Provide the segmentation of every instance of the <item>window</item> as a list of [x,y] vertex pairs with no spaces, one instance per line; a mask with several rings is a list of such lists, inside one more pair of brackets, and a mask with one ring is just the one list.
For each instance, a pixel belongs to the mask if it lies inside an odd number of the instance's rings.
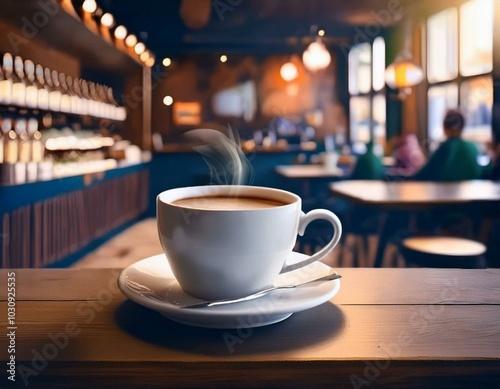
[[457,27],[457,10],[454,8],[450,8],[430,17],[427,26],[427,46],[428,50],[427,63],[427,73],[429,82],[434,82],[451,80],[457,76],[458,66],[457,61],[458,45],[457,36],[458,38]]
[[350,139],[352,143],[368,143],[370,140],[370,122],[373,120],[375,143],[380,144],[384,144],[386,135],[386,107],[384,87],[385,87],[384,75],[385,69],[385,40],[381,37],[377,37],[372,44],[368,43],[362,43],[354,46],[350,51],[348,60],[349,62],[349,92],[351,96],[349,104],[350,118]]
[[464,76],[469,76],[486,73],[492,71],[493,55],[492,49],[493,47],[493,2],[488,0],[473,0],[463,4],[460,8],[460,73]]
[[491,125],[491,113],[493,101],[492,63],[493,39],[493,0],[470,0],[462,3],[460,7],[449,8],[429,17],[427,23],[427,75],[429,83],[428,96],[428,134],[431,147],[443,139],[442,121],[445,109],[460,107],[466,116],[466,124],[463,137],[481,144],[491,141],[492,136]]
[[434,142],[444,140],[444,134],[442,124],[443,118],[445,113],[448,108],[454,108],[458,106],[458,88],[456,84],[444,84],[436,86],[430,87],[428,91],[428,112],[429,118],[428,125],[429,137],[431,142],[430,146],[431,150],[437,146]]
[[464,138],[480,143],[487,143],[491,138],[491,109],[493,102],[493,82],[491,76],[483,76],[469,79],[461,83],[460,94],[461,108],[467,119],[463,134]]
[[371,88],[371,48],[369,43],[365,43],[354,46],[349,53],[349,91],[351,94],[366,93],[370,92]]

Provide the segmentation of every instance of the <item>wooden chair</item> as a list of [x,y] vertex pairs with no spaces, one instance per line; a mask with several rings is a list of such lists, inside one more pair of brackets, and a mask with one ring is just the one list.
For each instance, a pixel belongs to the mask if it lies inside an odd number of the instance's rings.
[[408,265],[416,265],[422,267],[451,268],[485,268],[486,266],[484,255],[486,251],[486,246],[479,242],[473,240],[455,237],[427,236],[422,237],[410,237],[403,240],[400,246],[401,253]]

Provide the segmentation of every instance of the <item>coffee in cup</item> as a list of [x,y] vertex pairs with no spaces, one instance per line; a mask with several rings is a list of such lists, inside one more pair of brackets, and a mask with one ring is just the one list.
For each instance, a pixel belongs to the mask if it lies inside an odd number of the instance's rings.
[[[336,246],[341,236],[341,224],[338,218],[329,210],[317,209],[305,214],[301,211],[301,200],[299,196],[283,190],[262,187],[222,185],[178,188],[161,192],[157,198],[157,222],[160,241],[175,277],[185,292],[197,297],[210,300],[241,297],[258,291],[272,285],[278,275],[305,266],[322,258]],[[327,220],[332,224],[334,231],[332,239],[318,252],[297,263],[290,264],[285,262],[294,248],[298,233],[302,235],[309,223],[317,219]]]

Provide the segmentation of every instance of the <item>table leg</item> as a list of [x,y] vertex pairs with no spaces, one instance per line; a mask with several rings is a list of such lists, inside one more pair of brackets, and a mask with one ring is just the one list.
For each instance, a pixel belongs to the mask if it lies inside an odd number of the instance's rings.
[[383,213],[380,219],[380,228],[379,241],[377,247],[375,259],[374,263],[374,267],[382,267],[382,264],[387,243],[390,237],[389,232],[390,227],[390,223],[388,223],[389,215],[388,213]]

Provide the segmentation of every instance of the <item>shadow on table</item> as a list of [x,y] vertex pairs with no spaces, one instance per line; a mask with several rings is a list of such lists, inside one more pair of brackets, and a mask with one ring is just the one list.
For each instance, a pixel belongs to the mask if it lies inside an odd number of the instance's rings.
[[288,351],[307,347],[333,337],[340,333],[345,325],[344,316],[340,308],[331,303],[326,303],[312,309],[296,313],[282,322],[262,327],[233,329],[214,329],[195,327],[176,323],[164,317],[157,312],[141,306],[131,301],[127,301],[117,308],[115,316],[118,325],[127,333],[141,340],[160,347],[171,348],[190,353],[210,355],[247,355],[271,352]]

